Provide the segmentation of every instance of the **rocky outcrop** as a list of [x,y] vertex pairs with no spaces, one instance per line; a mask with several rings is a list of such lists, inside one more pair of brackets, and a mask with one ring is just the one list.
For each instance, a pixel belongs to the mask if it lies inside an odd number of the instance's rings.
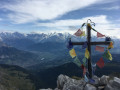
[[120,90],[120,79],[116,77],[113,78],[115,79],[108,81],[110,82],[106,85],[105,90]]
[[65,75],[62,75],[62,74],[58,76],[57,83],[57,88],[53,89],[48,88],[50,89],[39,89],[42,90],[120,90],[120,78],[115,77],[112,79],[109,78],[111,77],[104,75],[100,78],[96,76],[93,76],[92,80],[94,81],[90,82],[92,81],[87,82],[86,83],[84,79],[79,80],[73,79]]

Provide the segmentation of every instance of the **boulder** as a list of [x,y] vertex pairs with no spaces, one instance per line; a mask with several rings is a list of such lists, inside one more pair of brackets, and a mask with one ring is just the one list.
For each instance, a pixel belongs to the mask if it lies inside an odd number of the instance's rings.
[[110,76],[103,75],[100,79],[100,84],[103,85],[107,85],[109,77]]
[[116,87],[120,88],[120,79],[116,77],[114,77],[113,84],[112,85]]
[[107,84],[104,90],[114,90],[114,88],[109,84]]
[[83,90],[84,87],[86,83],[84,80],[80,80],[70,79],[64,84],[63,90]]
[[64,85],[68,80],[69,79],[71,78],[67,77],[69,76],[63,75],[62,74],[58,76],[57,83],[57,87],[58,89],[62,89]]
[[53,90],[61,90],[57,88],[56,88]]
[[113,82],[112,81],[111,85],[114,89],[115,90],[120,90],[120,79],[116,77],[114,77]]
[[94,84],[99,84],[100,82],[100,78],[98,78],[98,77],[94,75],[92,79],[96,81],[95,82]]
[[90,84],[86,84],[85,88],[83,89],[86,90],[96,90],[98,89],[94,86]]
[[109,82],[106,87],[105,90],[120,90],[120,79],[116,77],[114,77],[114,79],[109,81]]
[[109,80],[109,83],[112,87],[113,81],[113,80]]
[[104,90],[105,86],[99,86],[98,85],[97,90]]
[[46,89],[38,89],[41,90],[54,90],[50,88]]

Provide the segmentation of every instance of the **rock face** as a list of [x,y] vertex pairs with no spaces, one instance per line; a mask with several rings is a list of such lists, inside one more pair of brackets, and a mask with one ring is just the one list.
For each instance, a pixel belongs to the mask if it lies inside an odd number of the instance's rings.
[[64,85],[70,78],[68,76],[64,75],[63,76],[62,74],[58,76],[57,83],[57,88],[62,89]]
[[120,90],[120,79],[116,77],[114,77],[114,79],[109,81],[109,82],[106,86],[105,90]]
[[113,81],[112,79],[111,81],[109,76],[107,76],[104,75],[100,78],[96,76],[92,76],[94,77],[92,78],[94,82],[94,83],[89,82],[85,82],[85,80],[83,79],[79,80],[73,79],[65,75],[62,75],[62,74],[58,76],[57,83],[57,88],[53,89],[47,88],[49,89],[39,89],[42,90],[120,90],[120,79],[116,77],[114,77]]
[[[96,90],[98,89],[94,86],[90,84],[86,84],[85,88],[84,89],[85,90]],[[83,90],[83,89],[82,89],[82,90]]]
[[100,79],[100,84],[105,85],[108,83],[109,76],[103,75]]

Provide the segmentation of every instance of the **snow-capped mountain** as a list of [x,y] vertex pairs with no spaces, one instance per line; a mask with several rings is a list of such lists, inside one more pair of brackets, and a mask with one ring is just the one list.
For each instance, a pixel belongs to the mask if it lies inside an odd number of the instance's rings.
[[27,39],[31,40],[35,42],[46,42],[47,41],[51,42],[52,41],[62,42],[71,34],[66,33],[62,34],[63,33],[52,33],[46,34],[42,33],[38,34],[39,33],[35,33],[31,34],[33,33],[29,34],[25,34],[17,32],[12,33],[8,32],[4,32],[0,33],[0,39],[4,40],[2,41],[7,40],[21,39]]
[[[17,32],[12,33],[8,32],[3,32],[1,33],[0,34],[0,39],[2,42],[7,44],[7,45],[15,47],[21,49],[25,49],[30,46],[34,46],[34,44],[38,44],[39,45],[41,43],[46,43],[50,42],[57,43],[64,43],[64,45],[67,40],[67,38],[71,37],[72,41],[86,41],[86,37],[77,37],[68,33],[55,33],[57,32],[53,33],[46,34],[42,33],[35,33],[25,34]],[[119,47],[120,43],[120,39],[113,37],[112,38],[113,42],[114,40],[114,47],[117,48]],[[92,41],[105,41],[105,38],[98,38],[95,36],[93,36],[92,39]]]

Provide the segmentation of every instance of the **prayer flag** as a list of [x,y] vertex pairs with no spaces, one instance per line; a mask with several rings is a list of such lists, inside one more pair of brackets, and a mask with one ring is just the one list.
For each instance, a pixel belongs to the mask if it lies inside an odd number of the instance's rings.
[[74,63],[78,66],[80,67],[81,65],[81,63],[79,59],[78,58],[77,56],[74,60]]
[[85,56],[88,60],[89,56],[89,52],[87,48],[86,47]]
[[84,65],[82,63],[81,68],[84,69]]
[[84,57],[82,61],[83,61],[83,65],[86,66],[86,58]]
[[104,52],[104,47],[96,46],[95,50],[96,48],[96,51]]
[[103,68],[104,66],[104,62],[102,56],[99,61],[96,63],[98,67]]
[[72,58],[74,58],[76,55],[74,48],[69,51],[69,52]]
[[89,79],[90,83],[93,84],[95,83],[95,80],[91,79]]
[[89,81],[86,75],[84,75],[84,79],[86,83],[87,82]]
[[98,32],[97,32],[97,37],[104,37],[106,36],[102,34]]
[[82,31],[82,34],[79,36],[85,36],[85,31]]
[[112,56],[110,52],[108,50],[109,60],[112,60]]
[[94,72],[92,72],[94,76],[96,68],[96,64],[92,64],[92,70]]
[[108,59],[111,60],[112,60],[112,56],[108,50],[103,54],[103,57]]
[[87,74],[86,73],[86,68],[84,67],[83,71],[83,75]]
[[79,29],[78,30],[75,34],[77,36],[83,35],[82,34],[83,32]]
[[109,47],[108,45],[108,49],[114,48],[113,47],[113,42],[110,42]]
[[87,42],[84,42],[83,46],[82,44],[82,49],[88,48],[87,47]]

